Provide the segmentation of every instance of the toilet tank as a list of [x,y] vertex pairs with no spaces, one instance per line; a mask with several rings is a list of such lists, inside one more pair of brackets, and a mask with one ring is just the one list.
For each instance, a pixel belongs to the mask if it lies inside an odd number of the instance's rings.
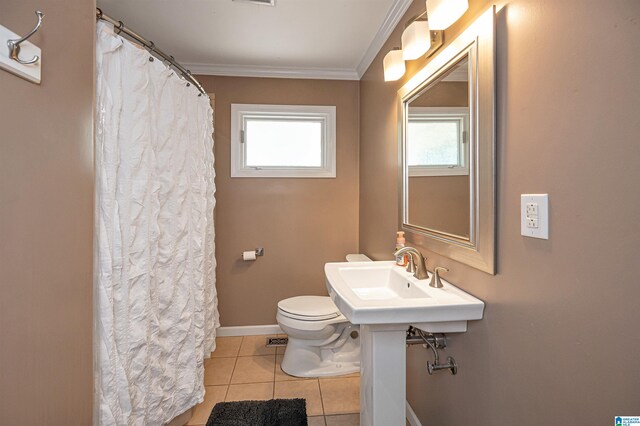
[[372,261],[370,258],[363,254],[347,254],[345,259],[349,262],[359,262]]

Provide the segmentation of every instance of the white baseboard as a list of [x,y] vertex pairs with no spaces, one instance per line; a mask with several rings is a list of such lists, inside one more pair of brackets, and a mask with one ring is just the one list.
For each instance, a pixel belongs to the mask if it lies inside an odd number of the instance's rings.
[[422,426],[421,422],[420,421],[410,405],[408,401],[406,403],[406,418],[411,426]]
[[266,325],[244,326],[239,326],[221,327],[217,329],[217,336],[220,337],[235,336],[258,335],[283,334],[283,332],[279,326],[280,325],[275,324],[273,325]]

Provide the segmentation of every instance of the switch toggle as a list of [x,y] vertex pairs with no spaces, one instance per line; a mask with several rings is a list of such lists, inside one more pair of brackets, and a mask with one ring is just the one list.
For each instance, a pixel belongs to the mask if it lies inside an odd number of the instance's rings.
[[548,239],[548,194],[521,194],[521,235],[541,239]]

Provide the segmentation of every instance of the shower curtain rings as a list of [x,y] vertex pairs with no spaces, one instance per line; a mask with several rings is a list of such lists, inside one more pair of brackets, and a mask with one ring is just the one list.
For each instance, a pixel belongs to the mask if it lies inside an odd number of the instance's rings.
[[176,62],[174,56],[168,56],[159,49],[157,49],[154,42],[146,39],[127,28],[123,21],[116,20],[104,14],[100,8],[96,8],[96,19],[108,22],[113,26],[113,32],[118,35],[122,34],[126,36],[142,46],[150,53],[149,62],[153,62],[159,59],[168,69],[172,70],[174,74],[182,76],[188,82],[198,89],[199,93],[198,96],[206,95],[205,91],[195,78],[192,75],[190,71],[187,72],[180,64]]
[[151,62],[155,61],[154,60],[153,54],[155,46],[155,44],[153,41],[149,41],[148,45],[145,46],[150,55],[149,60]]

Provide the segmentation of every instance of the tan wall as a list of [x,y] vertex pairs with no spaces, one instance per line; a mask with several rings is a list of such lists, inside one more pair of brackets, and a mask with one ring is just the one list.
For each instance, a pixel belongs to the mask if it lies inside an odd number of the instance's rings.
[[437,176],[409,177],[409,223],[461,236],[469,237],[470,219],[469,186],[469,176]]
[[469,105],[468,100],[468,83],[464,82],[439,82],[409,104],[412,107],[466,107]]
[[[492,276],[426,251],[429,269],[437,265],[449,266],[448,279],[486,302],[485,319],[470,324],[468,333],[453,336],[445,354],[454,356],[459,364],[459,375],[426,375],[425,364],[430,354],[418,345],[408,350],[408,399],[424,425],[509,425],[612,424],[614,415],[639,412],[640,376],[636,370],[640,341],[637,327],[640,323],[638,255],[640,194],[638,190],[640,155],[640,86],[636,83],[640,70],[636,41],[640,39],[640,4],[635,0],[607,2],[572,0],[513,0],[499,13],[497,21],[497,112],[498,200],[497,245],[498,275]],[[396,91],[425,61],[410,62],[405,80],[394,83],[382,82],[382,56],[400,41],[400,24],[361,81],[360,216],[360,251],[378,259],[388,259],[397,226]],[[550,193],[550,240],[521,238],[519,205],[521,193]],[[446,33],[447,41],[491,2],[472,0],[463,22]],[[401,23],[425,8],[423,0],[416,0]]]
[[[217,201],[215,216],[216,237],[217,283],[221,321],[223,326],[274,324],[278,300],[297,295],[326,295],[323,266],[328,261],[343,261],[346,254],[358,251],[358,109],[359,85],[357,81],[331,81],[218,77],[200,76],[199,79],[208,92],[215,93],[215,142]],[[230,178],[230,103],[335,105],[337,109],[337,179],[280,179]],[[253,262],[240,261],[240,252],[264,246],[266,255]]]
[[66,0],[2,0],[0,7],[0,23],[21,34],[30,30],[35,22],[34,10],[42,10],[46,15],[42,30],[32,39],[42,49],[44,59],[41,86],[32,84],[0,69],[0,376],[0,425],[90,425],[92,416],[92,292],[93,176],[93,66],[95,1],[78,2]]

